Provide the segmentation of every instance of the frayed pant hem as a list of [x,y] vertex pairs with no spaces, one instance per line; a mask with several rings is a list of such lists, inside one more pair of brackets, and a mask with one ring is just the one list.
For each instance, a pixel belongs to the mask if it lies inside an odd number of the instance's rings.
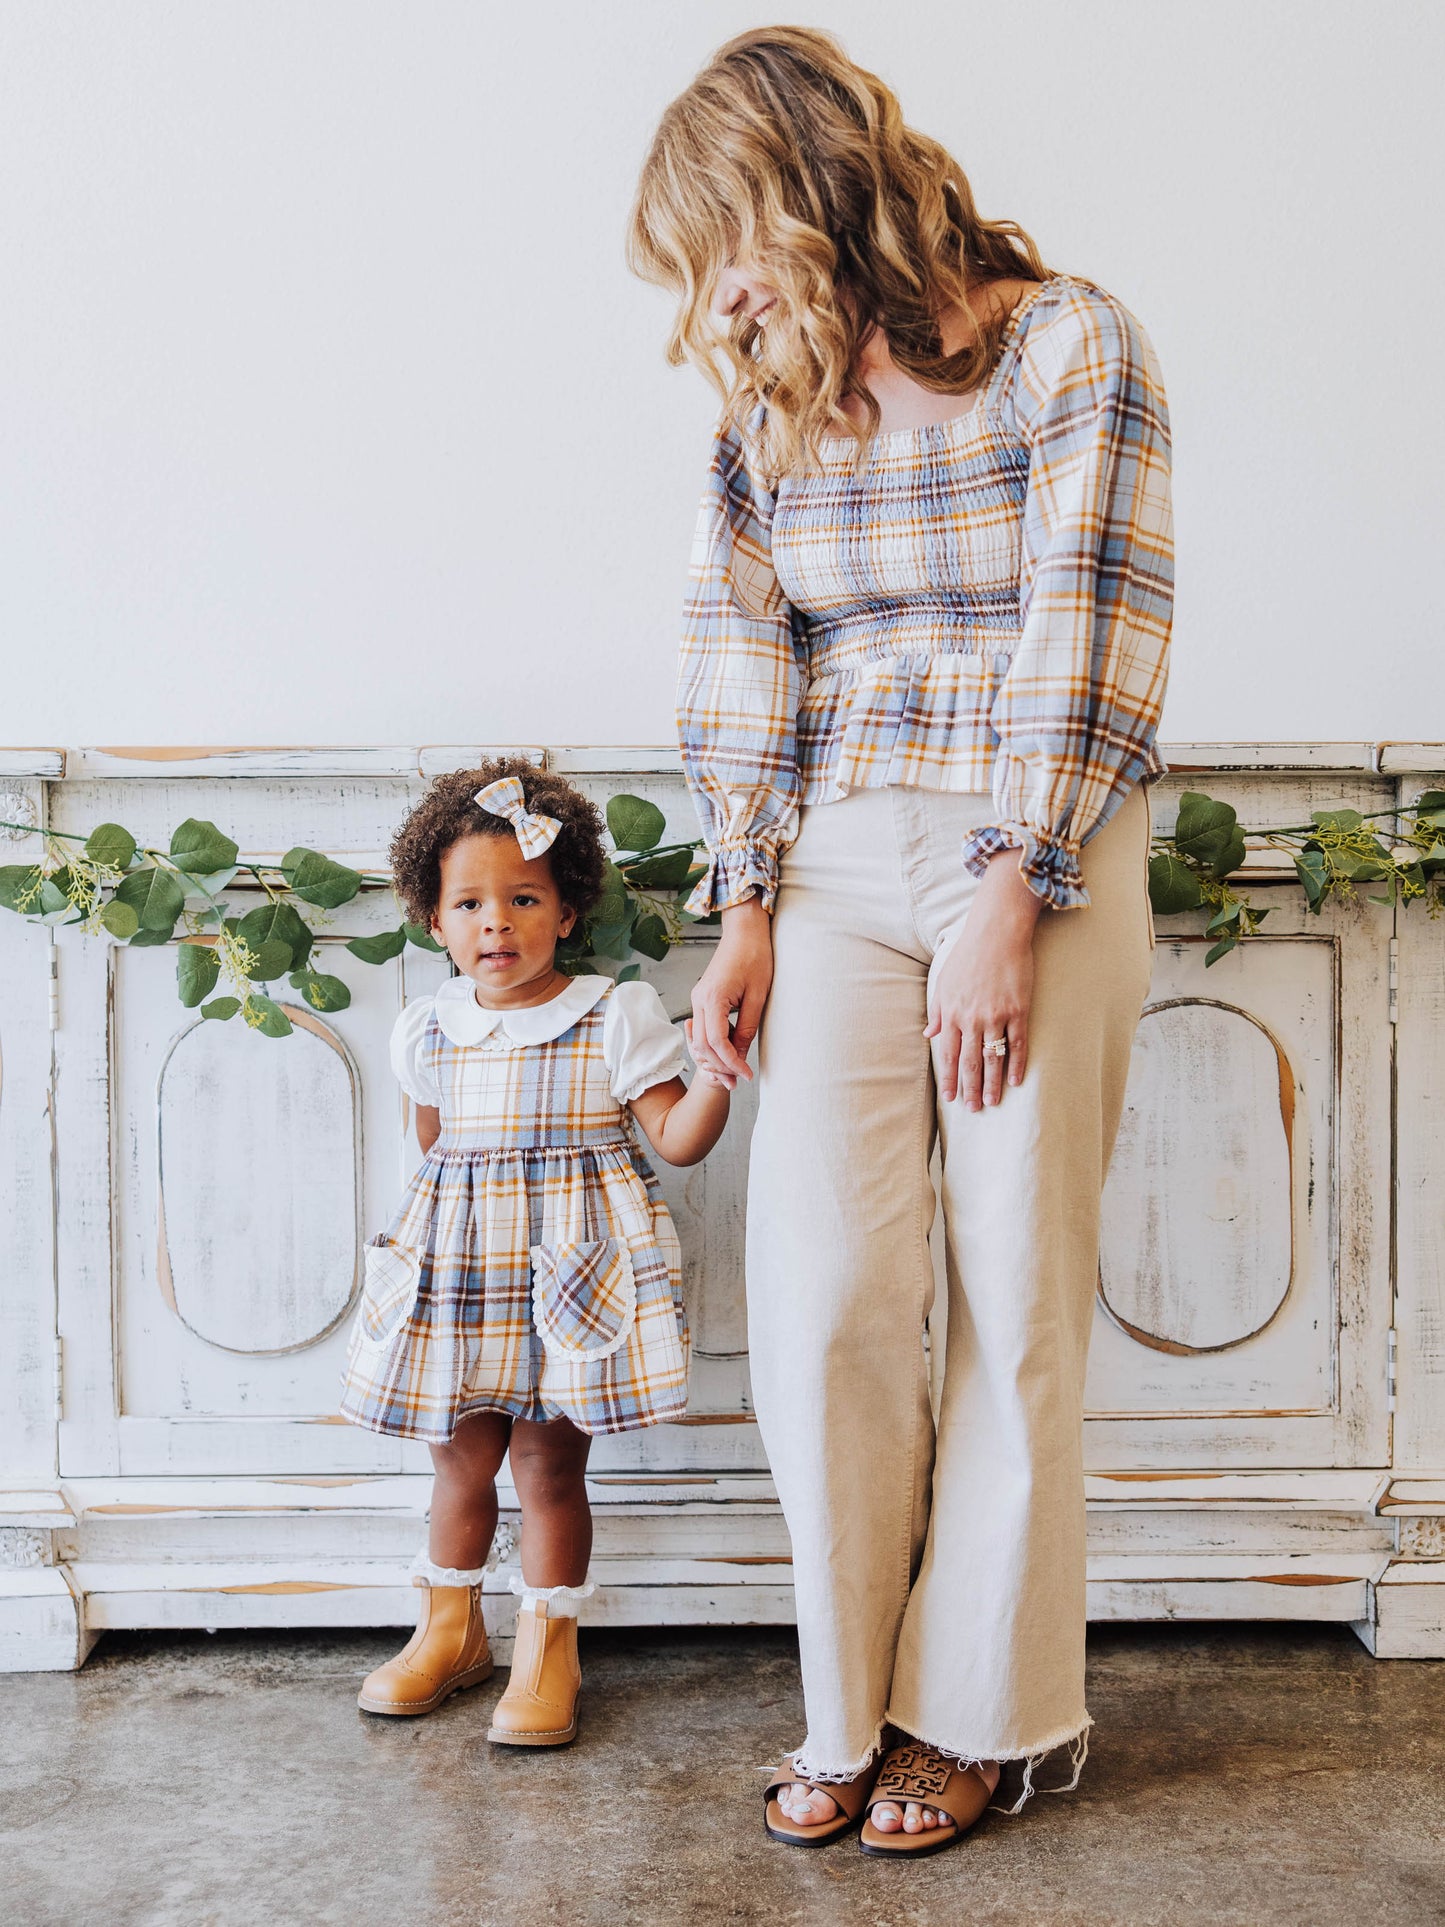
[[868,1747],[856,1760],[844,1766],[815,1768],[807,1759],[807,1742],[792,1755],[793,1771],[800,1777],[816,1784],[841,1783],[851,1781],[863,1773],[880,1753],[886,1720],[880,1720]]

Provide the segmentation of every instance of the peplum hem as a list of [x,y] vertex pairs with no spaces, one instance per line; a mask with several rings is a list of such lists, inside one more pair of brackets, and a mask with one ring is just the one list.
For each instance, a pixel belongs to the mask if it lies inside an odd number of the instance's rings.
[[798,715],[798,741],[804,805],[833,801],[855,788],[896,786],[979,793],[988,793],[999,741],[987,718],[1009,666],[1009,655],[953,652],[878,655],[813,678],[806,687]]

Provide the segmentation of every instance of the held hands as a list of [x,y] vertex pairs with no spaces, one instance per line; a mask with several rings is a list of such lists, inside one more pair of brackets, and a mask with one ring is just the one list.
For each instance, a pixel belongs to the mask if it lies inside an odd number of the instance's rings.
[[684,1028],[700,1078],[730,1092],[740,1080],[754,1077],[745,1057],[757,1033],[771,985],[773,966],[770,917],[758,897],[752,897],[722,912],[722,940],[692,995],[693,1017]]
[[[990,862],[961,932],[946,953],[931,990],[925,1036],[939,1040],[938,1086],[945,1102],[960,1098],[971,1112],[1001,1102],[1005,1082],[1017,1086],[1024,1078],[1028,1049],[1028,1026],[1034,983],[1033,938],[1042,903],[1020,875],[1016,853],[1002,852]],[[984,1048],[1000,1038],[1006,1042],[1004,1053]]]

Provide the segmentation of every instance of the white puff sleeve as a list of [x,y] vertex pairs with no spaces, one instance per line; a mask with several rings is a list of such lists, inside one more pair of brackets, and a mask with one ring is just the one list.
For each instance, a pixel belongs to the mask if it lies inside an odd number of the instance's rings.
[[688,1062],[683,1033],[668,1018],[660,996],[650,984],[635,980],[616,985],[609,999],[603,1026],[603,1055],[611,1077],[612,1092],[619,1103],[628,1104],[648,1089],[679,1076]]
[[409,1002],[396,1020],[390,1040],[390,1060],[393,1071],[404,1091],[416,1104],[436,1108],[440,1107],[440,1091],[428,1068],[421,1062],[421,1049],[434,1007],[435,999],[429,997]]

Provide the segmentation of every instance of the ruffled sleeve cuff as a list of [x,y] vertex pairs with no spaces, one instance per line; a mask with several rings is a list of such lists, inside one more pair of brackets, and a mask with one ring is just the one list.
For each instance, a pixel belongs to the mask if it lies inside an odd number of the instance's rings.
[[778,886],[778,860],[776,851],[761,843],[724,845],[711,853],[707,869],[688,900],[686,908],[694,917],[703,917],[741,902],[755,893],[768,911],[772,910]]
[[1020,869],[1030,889],[1052,908],[1063,910],[1087,907],[1091,901],[1079,865],[1080,844],[1017,822],[982,827],[971,832],[964,840],[963,855],[966,868],[977,877],[984,876],[990,859],[1008,849],[1022,850]]

